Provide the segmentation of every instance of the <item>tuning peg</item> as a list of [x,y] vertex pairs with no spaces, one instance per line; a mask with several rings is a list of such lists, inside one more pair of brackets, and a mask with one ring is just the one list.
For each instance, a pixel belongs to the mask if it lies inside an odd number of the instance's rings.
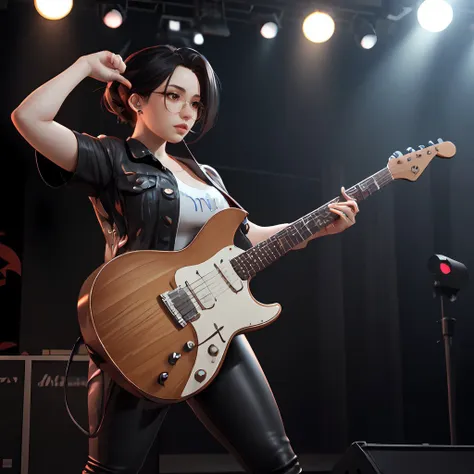
[[418,149],[419,148],[421,150],[425,148],[425,146],[423,145],[419,145]]
[[407,150],[408,154],[409,153],[415,152],[414,148],[410,147],[408,147]]
[[390,159],[395,159],[400,157],[403,156],[403,153],[399,151],[395,151],[389,158]]
[[430,140],[428,143],[431,147],[432,146],[434,145],[434,142]]
[[445,141],[443,139],[439,138],[438,137],[438,141],[437,139],[438,143],[442,143]]

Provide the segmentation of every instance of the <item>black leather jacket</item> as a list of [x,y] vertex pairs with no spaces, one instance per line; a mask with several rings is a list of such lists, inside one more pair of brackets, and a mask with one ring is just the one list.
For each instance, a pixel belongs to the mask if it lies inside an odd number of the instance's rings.
[[[66,184],[83,189],[92,203],[106,240],[105,261],[127,251],[136,250],[173,250],[177,229],[179,214],[179,193],[176,181],[172,173],[157,160],[146,146],[136,139],[130,138],[123,140],[115,137],[101,136],[97,138],[84,134],[74,132],[78,142],[78,161],[75,173],[67,172],[36,152],[37,165],[42,178],[50,187],[56,187]],[[190,168],[197,176],[223,193],[231,206],[242,208],[228,193],[218,173],[212,168],[206,165],[200,165],[192,158],[176,158]],[[241,248],[246,249],[252,246],[246,236],[249,227],[245,219],[235,236],[235,244]]]

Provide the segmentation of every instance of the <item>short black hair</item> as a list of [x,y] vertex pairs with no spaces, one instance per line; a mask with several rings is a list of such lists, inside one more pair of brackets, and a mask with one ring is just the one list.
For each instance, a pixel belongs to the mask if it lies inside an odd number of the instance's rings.
[[133,88],[129,89],[118,81],[114,81],[108,84],[103,96],[102,101],[106,109],[117,116],[119,121],[135,128],[136,122],[136,113],[130,107],[127,100],[134,92],[147,99],[155,89],[171,76],[178,66],[186,67],[195,73],[199,81],[201,89],[201,100],[204,106],[204,111],[199,120],[200,126],[199,130],[195,135],[195,142],[212,128],[216,121],[219,107],[220,83],[218,78],[208,60],[199,52],[191,48],[185,47],[179,48],[169,45],[158,45],[142,49],[125,58],[126,70],[123,76],[131,82]]

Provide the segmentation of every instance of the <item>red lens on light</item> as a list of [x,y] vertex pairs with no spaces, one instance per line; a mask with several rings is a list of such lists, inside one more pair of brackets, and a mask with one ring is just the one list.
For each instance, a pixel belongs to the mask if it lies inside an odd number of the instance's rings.
[[449,265],[445,263],[440,263],[440,271],[444,274],[449,274],[451,271],[451,269]]

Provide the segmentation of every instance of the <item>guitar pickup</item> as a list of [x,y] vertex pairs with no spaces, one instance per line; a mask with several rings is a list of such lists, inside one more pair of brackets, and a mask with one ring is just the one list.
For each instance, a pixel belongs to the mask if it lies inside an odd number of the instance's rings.
[[181,327],[185,327],[189,321],[200,315],[195,305],[186,290],[182,288],[177,288],[177,289],[166,292],[160,295],[163,302],[173,317],[176,323]]

